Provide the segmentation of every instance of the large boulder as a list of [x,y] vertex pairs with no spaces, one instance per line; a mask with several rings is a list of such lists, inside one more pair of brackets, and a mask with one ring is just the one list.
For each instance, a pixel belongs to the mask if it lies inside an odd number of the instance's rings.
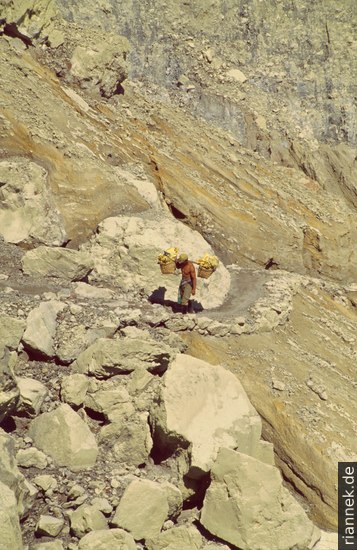
[[[116,217],[108,218],[99,224],[96,234],[89,243],[83,247],[90,252],[94,265],[94,270],[90,275],[90,279],[111,284],[115,283],[128,292],[142,287],[148,295],[153,294],[152,300],[164,301],[168,299],[176,302],[179,279],[179,271],[176,275],[163,276],[157,263],[157,256],[164,250],[175,245],[182,252],[186,252],[192,260],[198,260],[205,252],[213,254],[213,250],[200,234],[171,217],[163,216],[150,220],[137,217]],[[221,263],[216,272],[208,279],[198,279],[196,300],[206,308],[212,308],[221,304],[229,289],[230,283],[230,275]]]
[[73,411],[70,406],[66,404],[62,404],[55,410],[51,412],[42,414],[33,420],[30,425],[29,434],[32,438],[36,446],[50,456],[51,456],[57,466],[65,466],[74,471],[76,471],[90,467],[95,464],[98,453],[98,447],[94,436],[87,425],[76,412]]
[[33,503],[33,498],[36,491],[34,487],[28,482],[18,468],[15,456],[15,445],[12,437],[0,429],[0,482],[6,485],[14,493],[17,503],[17,507],[19,515],[22,516],[30,509]]
[[20,397],[18,405],[16,407],[16,414],[21,416],[34,417],[38,415],[42,405],[48,393],[46,386],[39,381],[31,378],[27,378],[17,377],[16,380],[20,393]]
[[56,2],[44,0],[27,0],[19,2],[14,0],[1,2],[1,21],[0,26],[7,24],[17,29],[20,36],[31,41],[38,39],[42,40],[47,38],[47,43],[51,43],[54,39],[58,46],[58,38],[59,32],[56,28],[58,24],[58,19],[60,16]]
[[183,525],[161,532],[156,538],[152,539],[146,540],[146,546],[148,550],[182,550],[186,549],[193,550],[200,550],[203,546],[203,538],[197,528],[192,525],[185,526]]
[[84,44],[77,45],[72,54],[70,69],[70,73],[74,80],[82,88],[86,90],[99,92],[104,97],[109,98],[117,93],[120,85],[124,81],[128,74],[126,59],[129,48],[129,41],[124,37],[108,33],[104,35],[97,32],[93,29],[83,33]]
[[0,358],[5,347],[11,350],[16,350],[19,344],[23,333],[25,329],[25,323],[24,321],[10,316],[5,314],[0,314]]
[[32,550],[65,550],[62,541],[58,540],[49,540],[45,542],[44,542],[34,545]]
[[113,447],[113,453],[116,459],[120,463],[124,463],[134,466],[139,466],[145,463],[148,459],[153,446],[148,420],[148,413],[144,412],[135,414],[129,417],[127,422],[123,422],[122,426],[115,439],[115,443]]
[[27,159],[21,158],[10,160],[1,160],[0,165],[0,233],[8,243],[40,243],[48,245],[59,246],[63,244],[67,238],[62,217],[55,206],[47,181],[48,174],[43,167]]
[[114,526],[122,528],[131,533],[136,541],[158,536],[165,521],[168,517],[169,513],[168,492],[158,483],[153,481],[137,479],[131,482],[125,491],[121,499],[117,508],[112,522]]
[[68,330],[68,326],[64,326],[58,325],[56,333],[56,338],[57,344],[55,353],[60,362],[65,364],[69,364],[73,361],[94,342],[99,338],[112,337],[115,333],[117,329],[117,324],[108,322],[105,324],[92,327],[87,327],[81,324],[77,324],[71,327],[71,330]]
[[12,413],[16,407],[20,396],[20,392],[14,376],[8,364],[9,362],[9,353],[7,349],[0,350],[0,422]]
[[91,270],[93,266],[92,261],[85,252],[69,249],[45,246],[40,246],[32,250],[30,250],[22,257],[22,269],[25,274],[33,276],[47,276],[72,281],[82,280]]
[[117,387],[107,388],[105,387],[93,393],[88,393],[85,399],[84,404],[85,407],[95,412],[103,415],[107,420],[115,415],[115,411],[119,410],[121,414],[123,409],[123,405],[131,402],[131,398],[127,390],[122,387]]
[[22,539],[18,513],[16,499],[12,490],[0,480],[0,547],[4,549],[19,550],[23,549]]
[[89,385],[90,380],[86,375],[80,374],[73,374],[63,377],[61,384],[61,400],[66,403],[72,406],[79,407],[84,402]]
[[177,447],[189,448],[190,464],[189,477],[199,476],[209,471],[221,446],[236,449],[254,456],[260,450],[261,420],[249,401],[239,380],[231,373],[219,365],[215,366],[187,355],[179,354],[164,375],[157,406],[152,409],[151,420],[154,431],[154,442],[157,450],[166,454],[169,449],[172,453]]
[[320,537],[319,531],[307,517],[302,507],[282,485],[282,480],[279,470],[273,466],[265,464],[254,458],[230,449],[222,448],[219,452],[211,471],[211,484],[206,493],[200,521],[207,530],[214,535],[244,550],[249,550],[253,548],[274,548],[274,550],[306,550],[312,548]]
[[36,535],[39,536],[57,537],[61,531],[64,525],[64,520],[61,518],[59,518],[44,514],[40,516],[40,517],[36,526]]
[[34,447],[30,447],[25,449],[19,449],[16,455],[16,458],[18,465],[24,468],[30,468],[34,467],[42,470],[45,469],[48,464],[48,458],[46,454]]
[[56,330],[56,321],[58,313],[64,309],[64,304],[58,301],[51,301],[47,302],[43,302],[29,313],[26,324],[26,329],[23,336],[23,343],[25,347],[31,351],[50,358],[54,356],[54,341]]
[[108,529],[108,525],[106,520],[104,514],[95,507],[87,504],[83,504],[76,509],[70,516],[71,531],[76,537],[81,538],[87,533],[92,531]]
[[112,339],[100,338],[86,350],[72,363],[71,367],[73,372],[85,374],[89,374],[98,378],[107,378],[119,374],[127,374],[143,366],[151,372],[164,372],[173,356],[172,350],[164,344],[159,345],[156,341],[126,338],[122,339]]
[[79,542],[78,550],[105,550],[114,549],[136,550],[137,548],[133,536],[122,529],[115,528],[108,530],[99,530],[93,531],[85,535]]

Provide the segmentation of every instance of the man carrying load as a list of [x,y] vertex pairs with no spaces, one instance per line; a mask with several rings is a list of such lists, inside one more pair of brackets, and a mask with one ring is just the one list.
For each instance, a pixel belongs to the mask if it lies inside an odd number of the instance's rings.
[[181,270],[182,278],[179,286],[178,297],[178,302],[181,307],[181,312],[184,314],[189,313],[193,313],[192,303],[190,299],[192,294],[194,296],[196,292],[196,273],[195,268],[192,262],[188,260],[188,255],[183,253],[177,258],[176,263],[176,267]]

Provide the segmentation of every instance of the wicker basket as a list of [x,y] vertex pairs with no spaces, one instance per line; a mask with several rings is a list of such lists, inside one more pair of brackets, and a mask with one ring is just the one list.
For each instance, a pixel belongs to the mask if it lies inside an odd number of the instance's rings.
[[198,277],[207,279],[208,278],[214,273],[215,269],[206,269],[201,266],[199,266],[198,273]]
[[176,265],[174,261],[170,261],[170,262],[160,264],[161,273],[164,274],[174,274],[176,269]]

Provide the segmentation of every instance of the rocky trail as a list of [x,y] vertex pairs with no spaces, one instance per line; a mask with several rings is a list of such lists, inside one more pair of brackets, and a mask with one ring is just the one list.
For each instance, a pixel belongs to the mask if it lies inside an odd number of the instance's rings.
[[[199,520],[207,480],[194,475],[183,490],[179,480],[188,458],[180,458],[180,442],[161,441],[164,432],[154,432],[156,395],[170,371],[161,379],[168,365],[159,367],[160,357],[186,353],[194,355],[204,345],[198,355],[216,365],[216,376],[225,376],[225,372],[237,373],[263,419],[263,434],[276,445],[276,461],[282,459],[279,439],[266,427],[270,414],[261,405],[271,403],[271,397],[260,398],[237,366],[244,367],[245,349],[255,349],[254,340],[247,344],[239,338],[259,338],[263,347],[274,353],[274,341],[266,345],[274,327],[281,327],[280,332],[290,325],[291,301],[299,286],[295,276],[274,271],[230,270],[230,289],[221,306],[185,317],[157,304],[151,304],[147,295],[139,291],[131,297],[119,289],[93,286],[83,282],[70,282],[62,278],[42,276],[42,283],[22,273],[23,259],[27,253],[12,255],[13,245],[3,243],[1,293],[2,339],[12,349],[25,329],[14,370],[19,390],[10,390],[8,377],[6,389],[13,413],[1,426],[12,437],[19,469],[33,485],[32,492],[30,512],[25,514],[22,525],[23,540],[33,548],[38,538],[48,544],[54,535],[63,548],[74,549],[81,538],[80,548],[92,548],[91,544],[97,544],[109,521],[111,536],[124,537],[125,531],[116,534],[117,524],[113,514],[130,484],[143,479],[157,484],[170,483],[186,495],[179,516],[166,521],[164,533],[172,534],[177,547],[187,544],[187,548],[236,548],[244,544],[240,539],[226,546],[218,540],[227,536],[221,529],[222,522],[211,528],[218,537],[201,545],[207,535]],[[39,414],[44,423],[40,433],[46,433],[46,413],[64,414],[55,421],[60,423],[78,423],[76,439],[86,425],[99,442],[95,463],[87,471],[85,453],[79,467],[72,462],[76,450],[70,447],[64,457],[49,439],[33,439],[32,419]],[[280,394],[293,387],[291,379],[286,385],[286,366],[275,359],[273,384],[264,382],[265,389]],[[151,543],[145,530],[137,534],[129,519],[118,523],[137,538],[145,537],[145,548],[156,548],[160,540]],[[202,390],[210,402],[209,388],[192,386],[181,405],[173,405],[175,410],[190,407],[189,395],[193,392],[196,401]],[[153,345],[148,358],[154,370],[138,368],[148,350],[144,351],[151,341]],[[307,399],[289,391],[290,400],[295,412]],[[196,362],[193,357],[184,354],[184,380]],[[110,346],[106,351],[95,352],[90,362],[85,357],[91,347]],[[179,277],[160,275],[156,265],[156,282],[175,280],[175,288]],[[267,447],[260,459],[271,464],[273,454]],[[78,508],[79,527],[71,516]],[[318,282],[303,278],[305,284],[318,286]],[[203,416],[199,432],[205,429],[207,419]],[[132,366],[128,366],[133,352],[137,358]],[[125,342],[136,344],[125,352]],[[86,539],[86,532],[92,533],[93,543]],[[127,428],[121,423],[116,424],[125,415]],[[312,423],[309,415],[299,420]],[[112,537],[107,546],[118,544]],[[199,368],[209,368],[202,360]],[[100,359],[103,352],[110,362]],[[333,410],[338,403],[332,396]],[[193,420],[189,415],[187,422],[190,427]],[[290,452],[284,440],[284,452]],[[62,409],[67,402],[72,408]],[[311,440],[306,451],[311,453]],[[323,541],[317,548],[326,548]],[[77,416],[71,419],[72,409]],[[83,362],[75,365],[83,355]],[[65,438],[60,445],[68,445]],[[330,540],[327,533],[322,540]]]

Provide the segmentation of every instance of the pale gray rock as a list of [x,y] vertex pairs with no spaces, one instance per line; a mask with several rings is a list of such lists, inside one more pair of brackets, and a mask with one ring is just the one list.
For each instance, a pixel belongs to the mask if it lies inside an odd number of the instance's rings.
[[144,464],[148,459],[153,446],[148,420],[148,413],[143,412],[143,413],[130,416],[127,422],[124,422],[121,429],[116,438],[113,448],[113,452],[116,459],[119,463],[125,463],[132,466],[138,466]]
[[0,350],[0,422],[14,411],[18,403],[20,396],[20,392],[14,376],[9,366],[10,355],[7,349]]
[[83,504],[76,509],[70,516],[71,532],[79,538],[82,538],[83,536],[91,531],[103,530],[108,529],[107,521],[103,513],[93,506],[85,504]]
[[69,405],[78,407],[83,404],[90,382],[87,376],[83,374],[72,374],[63,378],[61,382],[61,400]]
[[[177,294],[180,277],[179,271],[174,275],[162,275],[159,266],[152,260],[175,243],[180,252],[186,252],[192,260],[196,260],[206,253],[214,254],[212,248],[199,233],[171,217],[162,214],[154,220],[140,218],[135,216],[125,217],[126,216],[108,218],[99,224],[96,234],[89,243],[82,247],[90,252],[95,267],[89,277],[90,280],[117,285],[129,292],[142,287],[149,297],[156,290],[161,287],[165,288],[165,299],[177,301]],[[208,279],[199,279],[197,287],[197,298],[205,308],[213,308],[222,304],[230,286],[230,275],[224,265],[220,264],[215,273]]]
[[138,368],[133,372],[132,377],[128,386],[128,390],[131,395],[141,394],[145,389],[149,386],[153,379],[153,375],[152,375],[144,368]]
[[177,315],[172,317],[167,321],[165,323],[165,327],[171,331],[179,332],[188,330],[188,331],[193,329],[195,325],[195,320],[189,316],[188,316]]
[[[40,0],[31,0],[23,2],[5,2],[2,8],[2,18],[8,23],[14,23],[22,35],[32,40],[41,37],[42,40],[51,36],[58,41],[60,32],[56,29],[60,15],[56,5],[52,1],[49,5],[46,1]],[[37,17],[41,14],[41,18]]]
[[32,438],[36,446],[40,448],[53,459],[56,465],[61,466],[65,466],[74,471],[77,471],[94,465],[98,454],[98,447],[94,436],[86,424],[77,413],[72,410],[70,406],[66,404],[62,404],[58,408],[51,412],[42,414],[33,420],[30,425],[29,434]]
[[29,313],[26,324],[26,329],[23,336],[23,343],[26,349],[39,353],[47,357],[53,357],[54,353],[54,340],[56,329],[56,321],[58,313],[64,309],[65,305],[59,301],[51,301],[49,302],[43,302]]
[[230,330],[230,327],[221,322],[217,321],[212,321],[206,329],[209,335],[220,337],[222,337],[228,335]]
[[83,252],[70,249],[42,246],[40,246],[35,249],[29,251],[22,257],[22,269],[25,274],[33,276],[46,276],[73,281],[79,280],[86,276],[91,270],[93,266],[92,262],[87,254]]
[[74,292],[78,297],[82,298],[86,298],[92,300],[111,300],[115,295],[114,291],[107,288],[102,288],[90,285],[86,283],[82,282],[73,283]]
[[200,521],[204,527],[214,535],[244,550],[248,550],[252,548],[273,548],[277,550],[306,550],[313,547],[320,537],[319,531],[307,517],[302,507],[282,485],[282,480],[279,470],[273,466],[265,464],[247,455],[225,448],[221,448],[211,471],[211,484],[206,493]]
[[118,410],[122,412],[123,408],[122,405],[131,402],[131,398],[128,392],[125,388],[117,387],[119,388],[105,389],[101,389],[94,393],[88,393],[84,402],[85,407],[93,411],[103,414],[107,419],[111,416],[115,415],[115,411]]
[[26,468],[34,467],[40,469],[45,469],[48,464],[48,460],[46,455],[41,451],[33,447],[25,449],[21,449],[17,452],[16,457],[17,462],[19,466]]
[[243,72],[238,69],[234,68],[233,68],[226,72],[228,77],[241,84],[243,84],[247,79]]
[[47,515],[41,515],[35,529],[36,535],[41,536],[57,537],[63,528],[65,521],[62,519]]
[[203,361],[180,353],[164,375],[160,393],[159,403],[151,412],[151,420],[154,430],[154,439],[159,448],[175,450],[178,446],[190,447],[190,464],[189,477],[199,476],[209,471],[217,455],[218,450],[223,446],[238,449],[254,456],[258,447],[261,433],[261,419],[249,401],[243,388],[236,376],[218,365],[214,366]]
[[124,402],[126,403],[119,404],[112,410],[108,412],[108,416],[109,424],[104,425],[101,429],[99,433],[99,440],[101,441],[114,438],[117,440],[124,426],[128,421],[131,416],[135,413],[135,408],[131,402]]
[[143,366],[150,372],[164,372],[172,358],[172,352],[170,348],[162,343],[159,347],[156,341],[152,341],[136,339],[110,339],[100,338],[79,356],[71,366],[73,372],[88,374],[101,378],[107,378],[114,375],[121,374],[127,374]]
[[32,550],[64,550],[64,548],[63,544],[60,540],[57,540],[53,541],[48,541],[34,545]]
[[275,465],[274,448],[273,444],[267,441],[260,440],[258,446],[254,455],[254,459],[255,458],[260,461],[273,466]]
[[131,482],[125,491],[119,503],[112,521],[113,525],[124,529],[132,534],[135,540],[144,540],[158,536],[164,523],[168,516],[169,508],[166,491],[162,488],[160,484],[149,480],[142,480],[138,479]]
[[11,350],[16,350],[19,344],[23,333],[25,329],[25,323],[23,320],[12,317],[6,314],[0,314],[0,355],[1,357],[2,351],[5,347]]
[[0,481],[9,487],[14,492],[17,502],[18,512],[21,517],[31,508],[36,491],[32,485],[28,482],[18,468],[15,456],[15,447],[13,438],[2,430],[0,428]]
[[20,397],[18,405],[16,407],[16,414],[30,417],[34,417],[38,415],[45,398],[48,394],[48,390],[45,385],[38,381],[31,378],[23,378],[17,377],[16,380],[20,393]]
[[68,500],[76,500],[77,498],[82,496],[85,495],[85,488],[78,484],[74,484],[69,491],[67,496],[68,498]]
[[165,490],[169,506],[168,515],[169,518],[176,519],[182,511],[183,499],[181,491],[177,487],[171,483],[165,481],[161,483],[161,487]]
[[97,35],[98,33],[88,32],[88,37],[91,36],[91,41],[87,40],[85,45],[78,45],[75,49],[72,55],[70,73],[77,83],[85,90],[95,90],[105,97],[109,98],[117,93],[118,86],[127,76],[127,65],[125,60],[129,47],[129,43],[126,38],[114,34],[108,33],[104,35]]
[[120,330],[120,332],[124,337],[129,338],[140,339],[144,340],[146,339],[150,339],[150,333],[148,330],[144,330],[140,329],[135,326],[126,326]]
[[63,363],[68,364],[72,362],[95,341],[100,338],[111,338],[115,333],[119,325],[109,322],[96,327],[88,328],[83,325],[76,325],[71,328],[70,332],[65,328],[59,326],[56,335],[57,345],[55,353],[56,357]]
[[245,327],[238,324],[239,323],[235,323],[231,325],[229,331],[231,334],[235,334],[239,335],[244,333],[246,331]]
[[284,391],[286,388],[285,384],[282,381],[274,379],[272,381],[272,388],[279,391]]
[[148,550],[164,550],[168,549],[173,550],[200,550],[203,546],[203,538],[197,529],[197,528],[192,525],[186,526],[179,526],[160,533],[156,538],[146,540],[146,546]]
[[171,312],[167,310],[158,304],[154,304],[150,312],[143,315],[143,319],[144,319],[146,323],[153,327],[157,326],[162,325],[171,318]]
[[0,233],[8,243],[40,243],[48,245],[60,246],[64,243],[67,237],[65,232],[63,219],[56,207],[47,180],[47,172],[42,166],[25,158],[17,158],[10,160],[1,160],[0,165],[0,180],[2,184],[0,191]]
[[136,550],[137,548],[136,544],[132,535],[121,529],[116,528],[108,530],[99,530],[93,531],[87,534],[80,540],[78,548],[80,550]]
[[17,507],[17,504],[15,496],[12,490],[0,480],[0,547],[5,550],[9,549],[14,550],[23,550],[22,538]]
[[109,499],[98,497],[96,497],[91,500],[91,505],[107,516],[111,515],[112,511],[113,511],[113,507],[108,500]]
[[56,478],[50,475],[44,474],[45,475],[40,475],[35,477],[33,480],[34,484],[42,489],[48,496],[52,495],[55,490],[57,489],[58,485]]
[[318,542],[314,547],[314,550],[336,550],[338,547],[338,533],[332,532],[321,531],[321,538]]
[[204,330],[208,328],[208,326],[212,323],[212,319],[208,317],[204,316],[198,316],[196,322],[197,328]]

